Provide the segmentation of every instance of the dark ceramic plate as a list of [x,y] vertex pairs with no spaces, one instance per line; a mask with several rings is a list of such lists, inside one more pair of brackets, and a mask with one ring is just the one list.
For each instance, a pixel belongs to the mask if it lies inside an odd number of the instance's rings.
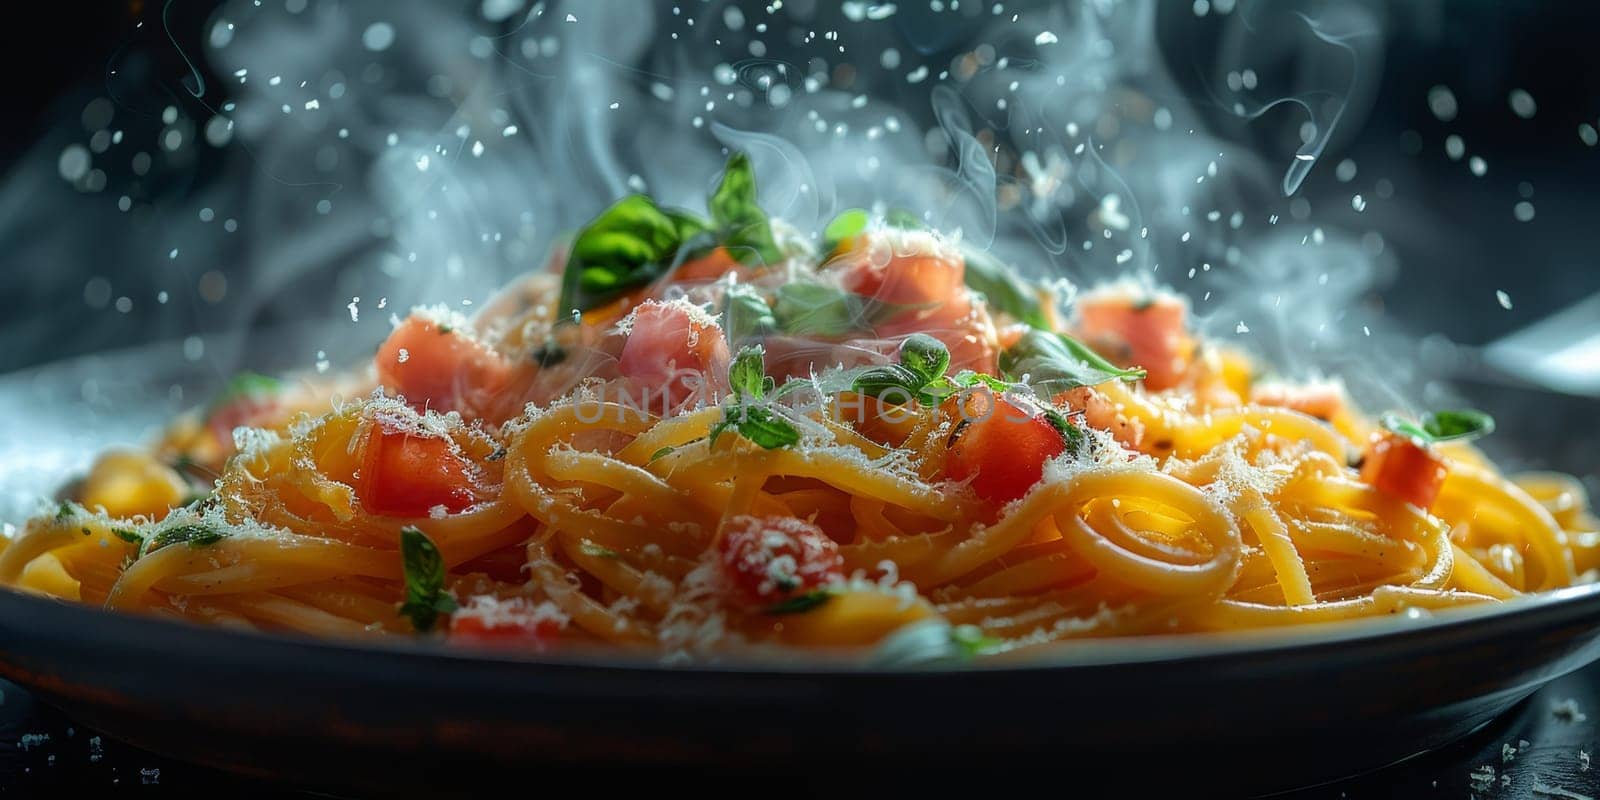
[[[531,772],[646,766],[786,773],[823,760],[882,770],[970,767],[1010,772],[1018,763],[1043,764],[1078,787],[1111,782],[1138,791],[1159,787],[1258,792],[1308,785],[1375,768],[1433,749],[1482,726],[1541,685],[1600,657],[1600,586],[1586,586],[1490,608],[1244,636],[1083,643],[1039,661],[963,668],[871,670],[818,662],[672,668],[582,655],[543,661],[455,653],[416,644],[357,645],[237,632],[131,617],[0,591],[0,674],[35,690],[90,727],[159,753],[216,766],[328,787],[454,791]],[[109,442],[139,442],[219,374],[166,347],[72,362],[0,380],[0,519],[17,519]]]

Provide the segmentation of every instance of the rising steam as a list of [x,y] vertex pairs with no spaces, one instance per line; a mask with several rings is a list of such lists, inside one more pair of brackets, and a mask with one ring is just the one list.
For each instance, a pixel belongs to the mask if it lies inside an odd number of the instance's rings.
[[[85,129],[51,136],[0,196],[0,234],[22,261],[101,264],[94,273],[33,274],[31,290],[92,307],[83,335],[103,346],[128,319],[114,313],[125,297],[142,330],[184,335],[276,320],[322,319],[350,327],[326,347],[303,344],[305,367],[336,344],[374,342],[412,304],[446,302],[467,311],[510,277],[540,267],[551,245],[619,195],[644,190],[666,203],[695,207],[731,147],[751,154],[769,211],[810,232],[844,208],[911,209],[939,228],[994,251],[1032,275],[1083,284],[1124,276],[1185,291],[1214,335],[1242,338],[1292,371],[1377,365],[1352,380],[1369,398],[1391,384],[1362,377],[1393,372],[1374,355],[1403,349],[1359,303],[1388,269],[1381,242],[1317,225],[1311,212],[1351,201],[1307,192],[1324,152],[1364,116],[1379,70],[1383,18],[1364,3],[1109,2],[988,3],[788,2],[332,2],[328,0],[230,0],[216,10],[196,42],[172,30],[170,45],[220,77],[207,83],[197,68],[174,83],[133,67],[112,76]],[[1176,26],[1209,26],[1220,45],[1204,64],[1168,67],[1158,35]],[[129,81],[170,86],[166,108],[117,105]],[[102,233],[95,241],[44,221],[66,207]],[[158,114],[163,120],[153,142],[118,133]],[[1173,69],[1204,75],[1204,94],[1185,93]],[[171,187],[205,172],[218,176],[192,192]],[[27,202],[48,184],[46,208]]]

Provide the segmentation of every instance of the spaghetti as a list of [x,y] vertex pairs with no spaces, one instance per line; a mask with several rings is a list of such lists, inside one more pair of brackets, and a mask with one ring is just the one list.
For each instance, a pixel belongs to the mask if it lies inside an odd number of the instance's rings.
[[1600,535],[1580,483],[1560,474],[1503,477],[1465,440],[1493,426],[1472,411],[1373,421],[1356,413],[1337,385],[1266,384],[1244,356],[1194,339],[1179,298],[1122,284],[1065,302],[940,235],[847,212],[814,245],[761,214],[747,163],[736,154],[703,219],[636,196],[623,200],[576,235],[558,267],[520,280],[472,320],[425,308],[399,324],[367,373],[291,386],[249,375],[209,408],[178,421],[152,450],[104,455],[70,501],[31,521],[0,551],[0,584],[112,609],[240,627],[346,637],[428,634],[467,644],[540,650],[593,643],[695,656],[771,646],[848,648],[880,644],[913,627],[942,631],[954,653],[998,653],[1093,637],[1260,628],[1491,603],[1592,578]]

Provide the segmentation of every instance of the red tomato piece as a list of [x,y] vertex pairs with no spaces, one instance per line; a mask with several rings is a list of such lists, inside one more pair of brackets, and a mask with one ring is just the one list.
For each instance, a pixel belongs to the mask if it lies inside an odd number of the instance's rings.
[[749,605],[769,606],[788,598],[804,594],[843,579],[843,560],[837,544],[814,524],[792,517],[759,517],[744,515],[729,520],[718,544],[720,564],[737,600]]
[[433,508],[442,506],[450,513],[462,512],[476,501],[467,472],[468,464],[449,439],[402,429],[384,420],[377,420],[366,442],[357,489],[363,508],[371,514],[396,517],[427,517]]
[[1425,510],[1431,507],[1448,473],[1447,460],[1433,448],[1415,438],[1384,431],[1373,435],[1365,452],[1360,474],[1361,479],[1382,493],[1411,504]]
[[631,380],[638,400],[646,401],[650,409],[659,411],[663,403],[670,409],[679,406],[704,389],[713,392],[726,388],[726,374],[730,359],[727,342],[719,326],[683,303],[666,303],[650,300],[639,305],[633,312],[631,326],[617,363],[620,373]]
[[860,242],[845,258],[840,282],[845,290],[888,304],[905,305],[928,305],[951,300],[964,281],[964,262],[955,252],[945,252],[937,242],[905,241],[911,234],[891,234],[880,240]]
[[1195,343],[1187,329],[1187,304],[1171,294],[1140,299],[1124,291],[1111,291],[1082,297],[1077,303],[1078,331],[1085,341],[1111,360],[1125,366],[1138,366],[1147,370],[1146,387],[1158,391],[1176,386],[1186,374],[1195,349]]
[[477,416],[510,381],[512,370],[510,362],[487,345],[467,334],[421,316],[413,315],[403,322],[380,347],[376,359],[379,383],[394,393],[404,396],[408,403],[419,410],[430,409],[442,412],[456,411],[470,417]]
[[449,638],[453,642],[482,647],[516,649],[530,648],[542,650],[552,645],[560,639],[565,623],[561,615],[536,607],[530,607],[521,600],[497,601],[488,598],[487,602],[474,602],[456,611],[449,620]]
[[954,417],[956,427],[945,456],[944,476],[953,481],[967,481],[977,495],[997,507],[1020,498],[1042,479],[1045,463],[1065,452],[1066,442],[1062,433],[1046,417],[1043,410],[1023,401],[986,392],[972,392],[946,402],[946,413]]

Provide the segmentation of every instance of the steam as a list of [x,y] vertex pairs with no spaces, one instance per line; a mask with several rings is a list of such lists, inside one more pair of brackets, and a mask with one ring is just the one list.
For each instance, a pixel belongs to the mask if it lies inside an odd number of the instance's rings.
[[[0,198],[0,236],[35,264],[51,256],[93,264],[115,249],[112,296],[137,283],[140,326],[183,336],[290,319],[324,319],[339,332],[326,347],[308,344],[294,356],[310,367],[318,350],[356,352],[386,333],[390,314],[440,300],[468,312],[507,279],[537,268],[558,239],[625,192],[648,191],[666,204],[698,207],[729,148],[750,153],[767,209],[809,233],[844,208],[909,209],[940,229],[997,253],[1035,277],[1085,284],[1123,276],[1184,291],[1211,332],[1268,352],[1284,370],[1338,369],[1385,404],[1403,346],[1360,301],[1391,269],[1380,243],[1315,222],[1311,213],[1342,201],[1306,193],[1324,152],[1360,120],[1373,95],[1384,21],[1364,4],[1205,3],[1206,15],[1151,0],[1015,3],[762,3],[484,0],[480,3],[232,0],[218,9],[183,56],[206,62],[217,81],[191,69],[156,140],[94,148],[89,169],[70,178],[32,171],[11,177]],[[1192,103],[1164,60],[1157,35],[1164,25],[1215,26],[1220,35],[1206,94]],[[46,181],[106,233],[96,250],[44,225],[22,199]],[[134,147],[160,157],[157,173],[219,175],[194,193],[156,193],[153,179],[123,180]],[[38,278],[40,291],[82,303],[83,274]],[[195,295],[205,273],[224,274],[227,295],[217,303]],[[56,165],[71,137],[51,136],[30,163]],[[115,118],[78,133],[93,139],[139,111],[113,103]],[[156,78],[128,67],[107,88]],[[131,324],[99,308],[95,325]],[[173,306],[152,307],[155,290],[170,292]],[[219,373],[239,367],[214,353]]]

